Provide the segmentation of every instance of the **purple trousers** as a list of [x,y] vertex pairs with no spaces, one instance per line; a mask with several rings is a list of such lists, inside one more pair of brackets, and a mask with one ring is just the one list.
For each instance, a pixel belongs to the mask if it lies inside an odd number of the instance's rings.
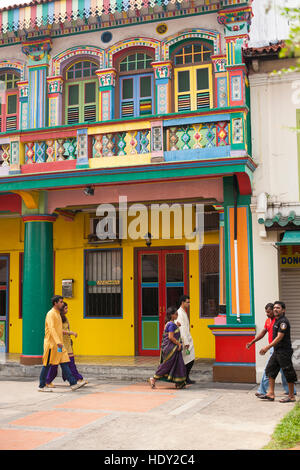
[[[83,380],[82,376],[78,371],[74,360],[74,356],[69,356],[70,362],[66,364],[68,364],[71,374],[73,375],[76,380]],[[57,375],[58,365],[51,365],[47,375],[46,383],[49,384],[55,379]],[[67,381],[66,377],[62,373],[62,377],[64,381]]]

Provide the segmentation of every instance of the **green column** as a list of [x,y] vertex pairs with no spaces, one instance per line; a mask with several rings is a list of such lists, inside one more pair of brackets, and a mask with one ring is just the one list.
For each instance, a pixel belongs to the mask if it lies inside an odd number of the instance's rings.
[[54,294],[53,240],[53,223],[56,219],[55,216],[45,215],[25,215],[23,219],[25,226],[24,253],[23,282],[23,302],[22,306],[23,318],[23,341],[22,354],[19,361],[23,364],[40,364],[42,361],[45,320],[46,313],[51,309],[51,298]]

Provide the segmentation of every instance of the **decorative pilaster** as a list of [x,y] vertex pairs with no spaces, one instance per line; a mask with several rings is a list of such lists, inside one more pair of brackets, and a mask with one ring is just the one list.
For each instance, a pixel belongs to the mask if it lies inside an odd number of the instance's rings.
[[24,253],[23,290],[23,303],[22,307],[23,317],[23,337],[22,354],[20,358],[20,362],[27,365],[38,364],[42,362],[45,321],[45,316],[51,307],[51,298],[54,294],[53,239],[53,224],[56,219],[55,216],[44,214],[38,214],[34,215],[24,215],[23,220],[25,224]]
[[99,70],[95,71],[99,81],[99,108],[100,112],[99,121],[107,121],[114,118],[114,111],[115,89],[115,85],[116,71],[113,67],[109,69]]
[[77,132],[77,159],[76,168],[89,168],[89,155],[91,155],[92,151],[91,147],[90,149],[91,143],[91,139],[88,135],[88,129],[78,129]]
[[10,175],[19,174],[21,173],[21,165],[24,164],[24,144],[20,142],[20,138],[18,137],[14,137],[10,144],[10,164],[9,173]]
[[211,56],[211,58],[213,63],[215,80],[215,91],[216,89],[215,97],[215,101],[214,106],[220,108],[228,106],[228,76],[226,66],[227,61],[226,56],[220,55]]
[[60,125],[62,124],[62,103],[63,81],[63,77],[59,76],[49,77],[47,79],[48,96],[49,104],[49,127]]
[[152,66],[154,70],[155,83],[156,89],[156,114],[166,114],[172,111],[170,107],[171,101],[170,99],[171,93],[170,89],[171,85],[171,81],[172,61],[164,61],[162,62],[152,62]]
[[231,156],[241,155],[247,153],[247,147],[246,124],[246,118],[245,113],[236,113],[231,115],[230,131],[231,133]]
[[243,47],[246,46],[248,39],[252,16],[253,16],[251,7],[248,7],[231,10],[225,10],[220,12],[218,18],[218,22],[224,26],[226,46],[227,67],[229,90],[229,106],[241,106],[245,104],[246,100],[245,85],[246,69],[243,58]]
[[29,90],[29,86],[28,81],[19,81],[17,84],[19,91],[19,104],[20,114],[19,127],[22,131],[28,128],[28,104]]
[[[219,11],[218,22],[224,26],[225,39],[226,43],[226,66],[228,94],[227,101],[229,107],[244,106],[249,105],[249,96],[247,72],[243,56],[243,49],[246,45],[249,38],[249,33],[251,21],[253,15],[251,6],[227,10]],[[231,156],[246,154],[251,154],[250,121],[249,112],[242,112],[244,113],[231,114]],[[223,80],[225,85],[225,74]]]
[[151,162],[160,162],[164,161],[163,140],[163,122],[161,121],[154,121],[156,122],[151,122]]
[[46,127],[48,123],[46,119],[47,103],[47,77],[49,65],[49,53],[51,49],[52,43],[50,38],[46,38],[37,40],[25,42],[22,46],[22,51],[28,58],[28,73],[29,77],[28,81],[29,87],[29,128],[33,128],[33,129]]
[[227,64],[230,65],[239,64],[243,63],[242,48],[244,44],[249,38],[249,33],[251,22],[253,15],[251,6],[243,7],[230,10],[224,10],[219,12],[218,20],[219,24],[224,25],[225,29],[224,28],[227,50]]

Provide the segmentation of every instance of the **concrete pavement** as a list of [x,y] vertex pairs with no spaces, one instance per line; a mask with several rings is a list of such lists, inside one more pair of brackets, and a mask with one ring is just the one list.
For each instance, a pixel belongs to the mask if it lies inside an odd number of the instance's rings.
[[0,449],[12,450],[16,449],[63,450],[154,450],[258,450],[268,443],[275,427],[287,412],[293,408],[294,404],[280,404],[279,399],[282,394],[281,386],[277,385],[277,396],[274,403],[258,399],[254,394],[258,387],[251,384],[219,384],[211,382],[202,382],[189,386],[183,390],[175,390],[173,384],[158,382],[156,390],[151,390],[148,383],[143,380],[116,380],[91,378],[86,386],[74,392],[58,377],[55,382],[56,387],[52,393],[39,393],[37,377],[15,378],[1,376],[0,381]]

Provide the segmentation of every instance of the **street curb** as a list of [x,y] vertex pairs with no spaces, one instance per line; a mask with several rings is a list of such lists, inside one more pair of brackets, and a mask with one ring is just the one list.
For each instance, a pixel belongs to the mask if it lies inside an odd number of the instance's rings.
[[[140,379],[147,380],[155,371],[153,367],[122,366],[112,366],[84,364],[77,364],[79,372],[85,377],[94,377],[106,379],[117,379],[136,380]],[[0,377],[39,377],[42,365],[36,365],[28,366],[17,363],[5,363],[0,365]],[[211,382],[213,379],[211,367],[207,366],[200,369],[192,369],[192,378],[198,382]]]

